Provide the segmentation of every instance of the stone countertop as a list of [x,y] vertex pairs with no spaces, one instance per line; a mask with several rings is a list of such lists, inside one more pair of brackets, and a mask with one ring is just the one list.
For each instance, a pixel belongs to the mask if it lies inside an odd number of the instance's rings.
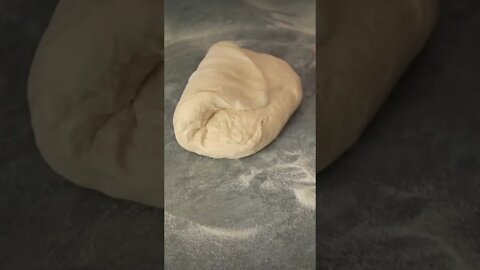
[[163,269],[163,211],[111,199],[94,192],[76,187],[55,174],[43,161],[34,143],[26,97],[26,83],[29,69],[36,47],[56,5],[56,0],[6,0],[0,2],[0,178],[0,269],[30,270],[35,269],[63,270],[68,269],[113,269],[117,270],[146,269]]
[[[167,269],[314,269],[315,259],[315,77],[314,53],[315,41],[314,31],[315,1],[311,0],[298,1],[295,5],[287,0],[272,7],[273,1],[266,0],[256,1],[225,1],[221,0],[197,1],[172,1],[166,1],[165,13],[166,44],[165,51],[165,264]],[[179,146],[174,137],[172,122],[173,112],[190,75],[196,68],[210,46],[221,40],[232,40],[242,47],[274,55],[287,61],[302,79],[304,98],[299,107],[279,136],[272,144],[252,156],[236,160],[206,158],[186,151]]]
[[406,73],[358,143],[331,167],[317,176],[317,269],[374,270],[470,270],[480,269],[480,42],[480,2],[472,0],[444,1],[439,23],[434,34],[417,59]]

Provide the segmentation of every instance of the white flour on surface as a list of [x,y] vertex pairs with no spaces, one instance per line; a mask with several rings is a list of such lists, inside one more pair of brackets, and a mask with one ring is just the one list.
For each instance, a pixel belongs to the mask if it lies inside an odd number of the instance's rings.
[[164,218],[165,216],[165,223],[170,231],[178,233],[178,235],[189,239],[190,240],[200,240],[205,241],[209,239],[224,241],[235,240],[245,240],[250,239],[256,236],[259,230],[258,228],[232,229],[214,227],[202,225],[179,217],[174,216],[165,211]]
[[[259,186],[259,190],[267,196],[288,192],[292,194],[294,199],[293,203],[297,204],[295,217],[299,220],[310,217],[309,210],[315,210],[316,195],[315,192],[315,177],[313,171],[312,161],[300,150],[291,152],[287,151],[278,154],[265,156],[265,160],[278,160],[278,155],[287,156],[290,163],[279,163],[272,167],[263,170],[256,168],[252,168],[243,174],[237,179],[231,179],[231,189],[245,189],[253,191],[254,187],[252,181],[261,178],[265,175],[266,179]],[[182,217],[177,217],[165,211],[165,223],[171,234],[175,234],[182,237],[186,240],[203,242],[207,241],[238,241],[253,240],[268,228],[274,226],[274,224],[288,219],[293,213],[278,213],[275,219],[261,222],[256,226],[248,226],[236,228],[225,228],[205,225]],[[302,210],[308,210],[306,213]]]
[[306,187],[302,188],[295,188],[294,191],[295,195],[297,199],[301,205],[313,210],[315,210],[316,206],[316,199],[315,188],[309,187]]
[[253,168],[246,174],[242,174],[239,178],[239,184],[244,187],[249,187],[251,182],[261,171],[255,168]]
[[174,31],[166,31],[164,38],[164,46],[166,47],[175,43],[178,43],[190,40],[192,40],[198,43],[202,40],[205,40],[205,46],[213,44],[211,40],[209,42],[208,37],[216,35],[220,35],[223,33],[227,34],[235,31],[241,29],[237,26],[228,26],[222,25],[217,27],[213,26],[207,29],[200,31],[193,29],[186,29],[182,30],[181,34],[179,33],[174,34]]
[[315,35],[316,31],[315,27],[316,13],[315,5],[312,6],[312,1],[308,0],[289,1],[267,0],[244,0],[244,2],[252,6],[268,12],[270,19],[270,23],[275,27],[299,31],[312,35]]
[[[233,24],[227,19],[222,23],[213,23],[204,27],[195,24],[169,25],[167,20],[165,31],[165,83],[165,153],[166,157],[165,178],[165,265],[173,269],[314,269],[315,253],[315,142],[314,138],[315,108],[315,68],[311,48],[315,46],[315,17],[307,14],[315,12],[315,8],[306,7],[293,1],[253,0],[242,0],[242,11],[255,19],[250,22]],[[173,135],[171,119],[177,101],[188,77],[197,65],[207,49],[217,40],[232,40],[241,46],[272,54],[285,60],[292,65],[302,78],[305,96],[304,100],[286,128],[275,142],[260,153],[250,158],[227,161],[206,159],[180,151]],[[291,14],[279,11],[287,9]]]
[[[315,188],[315,178],[312,167],[308,164],[312,161],[304,155],[301,151],[289,152],[285,151],[283,155],[292,157],[295,159],[289,163],[277,163],[275,166],[262,170],[255,168],[250,169],[249,171],[239,177],[238,181],[238,185],[245,188],[249,187],[252,181],[260,176],[264,175],[266,176],[266,180],[260,184],[260,189],[265,192],[269,193],[276,192],[290,192],[294,194],[300,207],[315,210],[316,199]],[[275,157],[271,156],[265,158],[268,160]]]

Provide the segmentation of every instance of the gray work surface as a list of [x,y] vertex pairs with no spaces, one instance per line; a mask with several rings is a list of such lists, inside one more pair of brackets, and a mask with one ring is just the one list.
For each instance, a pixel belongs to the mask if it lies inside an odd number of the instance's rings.
[[480,270],[480,1],[455,0],[445,1],[439,24],[431,39],[419,57],[408,70],[359,142],[331,167],[317,176],[317,269],[375,270]]
[[[219,0],[201,1],[182,1],[168,0],[165,6],[165,201],[165,269],[195,270],[200,269],[314,269],[315,265],[315,60],[314,52],[315,40],[314,0],[304,0],[291,5],[275,5],[275,12],[271,12],[270,1],[227,1]],[[302,81],[304,97],[299,107],[277,139],[266,148],[251,156],[237,160],[208,158],[187,151],[181,148],[174,138],[172,120],[173,112],[189,77],[196,68],[210,46],[220,40],[232,40],[242,47],[256,51],[271,54],[286,60],[299,75]],[[302,14],[293,14],[284,20],[300,23],[279,26],[276,16],[281,16],[290,11],[289,7]]]
[[101,270],[130,270],[134,269],[145,270],[163,269],[163,211],[113,199],[75,186],[53,172],[42,159],[34,143],[26,97],[26,82],[31,61],[40,38],[57,4],[56,0],[1,0],[0,5],[0,270],[72,270],[76,269]]
[[[317,232],[318,268],[356,270],[435,270],[478,269],[480,264],[480,95],[480,2],[476,0],[446,1],[440,22],[430,42],[406,74],[358,144],[342,158],[318,177]],[[163,248],[162,211],[113,200],[70,184],[53,173],[40,158],[33,141],[25,92],[26,78],[35,47],[57,1],[52,0],[2,0],[0,7],[0,269],[142,269],[159,269]]]

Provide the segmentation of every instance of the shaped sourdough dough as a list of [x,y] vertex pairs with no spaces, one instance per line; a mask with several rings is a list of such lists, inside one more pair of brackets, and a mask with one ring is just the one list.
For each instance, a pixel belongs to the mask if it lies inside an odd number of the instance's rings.
[[284,61],[270,55],[258,53],[242,48],[231,42],[223,41],[215,44],[210,48],[196,70],[191,76],[174,112],[173,122],[175,135],[178,142],[183,148],[201,155],[217,158],[241,158],[255,153],[271,143],[278,135],[300,103],[302,98],[302,89],[300,79],[293,69]]
[[318,172],[332,162],[356,141],[368,123],[385,99],[400,76],[425,43],[431,32],[437,17],[438,4],[436,0],[363,0],[320,0],[316,8],[322,9],[324,17],[317,20],[325,25],[320,27],[321,31],[317,39],[317,88],[316,103],[317,117],[316,121],[317,129],[316,143],[317,147],[316,167]]
[[103,1],[85,0],[63,0],[59,4],[38,48],[31,70],[28,88],[28,97],[36,143],[44,159],[56,172],[80,186],[95,189],[114,197],[131,200],[158,207],[163,207],[163,20],[163,2],[155,0],[107,0]]

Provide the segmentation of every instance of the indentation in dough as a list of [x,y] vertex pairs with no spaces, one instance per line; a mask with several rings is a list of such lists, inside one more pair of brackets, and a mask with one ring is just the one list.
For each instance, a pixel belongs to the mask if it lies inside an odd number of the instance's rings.
[[216,158],[241,158],[252,154],[262,149],[274,140],[280,132],[300,103],[302,96],[301,82],[297,74],[285,61],[270,55],[258,53],[241,48],[231,42],[222,41],[213,45],[190,78],[175,111],[173,121],[176,139],[183,148],[196,153]]

